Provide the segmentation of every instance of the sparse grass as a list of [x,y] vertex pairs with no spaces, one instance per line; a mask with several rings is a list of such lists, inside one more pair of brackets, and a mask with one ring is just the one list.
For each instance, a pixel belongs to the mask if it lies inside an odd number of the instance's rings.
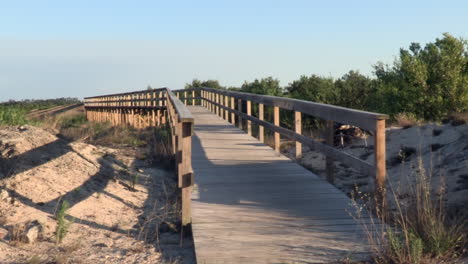
[[373,222],[364,227],[367,231],[369,242],[374,251],[376,263],[413,263],[417,264],[426,263],[440,263],[458,258],[465,254],[464,250],[467,243],[467,230],[466,215],[450,215],[446,207],[444,197],[445,190],[443,185],[438,191],[431,188],[431,175],[425,171],[421,158],[418,158],[417,168],[414,172],[414,182],[404,200],[396,188],[390,188],[392,192],[390,203],[394,210],[387,208],[377,214],[378,220],[387,224],[380,228]]
[[18,223],[11,226],[10,235],[10,243],[15,244],[20,243],[24,241],[23,236],[24,232],[26,227],[24,223]]
[[56,216],[57,221],[57,225],[55,233],[56,235],[56,243],[61,243],[64,238],[69,230],[70,227],[72,223],[73,222],[66,219],[67,215],[67,211],[70,207],[68,202],[64,199],[59,209]]

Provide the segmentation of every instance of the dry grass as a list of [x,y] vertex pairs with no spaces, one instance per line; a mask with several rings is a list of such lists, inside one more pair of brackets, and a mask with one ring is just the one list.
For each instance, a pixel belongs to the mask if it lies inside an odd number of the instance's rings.
[[[446,207],[444,198],[445,190],[443,184],[437,191],[431,188],[431,175],[425,171],[421,158],[419,158],[417,168],[414,172],[414,184],[409,190],[404,200],[398,190],[390,186],[391,196],[390,206],[386,207],[383,211],[377,213],[377,220],[364,225],[371,246],[374,253],[374,262],[379,263],[413,263],[417,264],[428,263],[448,263],[467,254],[466,250],[467,240],[467,230],[466,215],[450,215]],[[363,207],[356,203],[358,209],[358,218]],[[385,223],[385,225],[378,224]]]

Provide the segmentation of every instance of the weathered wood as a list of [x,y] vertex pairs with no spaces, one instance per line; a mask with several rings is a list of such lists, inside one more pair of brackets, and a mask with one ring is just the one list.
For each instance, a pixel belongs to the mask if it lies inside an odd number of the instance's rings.
[[[247,120],[247,132],[250,137],[252,134],[252,122],[251,120]],[[251,110],[251,101],[247,101],[247,115],[251,116],[252,115]]]
[[386,149],[385,140],[386,142],[385,135],[385,120],[377,120],[376,123],[375,142],[374,147],[375,145],[375,164],[376,172],[375,187],[375,191],[378,203],[382,206],[385,206],[385,191],[386,169]]
[[286,137],[292,140],[298,141],[307,146],[313,150],[320,152],[327,156],[331,157],[362,172],[367,175],[375,175],[375,166],[370,164],[367,162],[351,155],[347,153],[341,151],[331,146],[314,140],[305,136],[295,133],[295,132],[285,128],[277,126],[266,121],[261,120],[253,116],[249,116],[244,113],[240,112],[236,110],[229,109],[229,111],[233,112],[240,118],[244,118],[250,120],[259,125],[263,126],[268,129],[272,131],[277,132]]
[[[230,97],[226,96],[223,98],[225,99],[224,104],[225,107],[229,107],[229,98]],[[229,121],[229,117],[230,113],[228,110],[225,110],[225,114],[224,119],[227,121]]]
[[[302,116],[301,112],[297,112],[296,110],[295,115],[295,132],[298,134],[302,134]],[[296,156],[295,154],[296,159],[301,159],[302,157],[302,143],[301,143],[298,141],[295,142],[296,152]]]
[[[259,141],[263,143],[265,142],[264,137],[264,127],[260,125],[259,128]],[[260,103],[259,106],[259,120],[264,120],[264,105]]]
[[[231,114],[231,122],[234,126],[236,123],[235,113],[233,111]],[[231,97],[231,105],[230,109],[235,110],[235,98],[233,97]]]
[[[280,133],[279,133],[275,131],[274,134],[274,148],[277,153],[280,153],[280,144],[281,146],[280,139]],[[275,106],[274,107],[274,124],[276,127],[280,127],[280,116],[279,107]]]
[[192,101],[192,105],[195,105],[196,103],[195,94],[195,90],[192,90],[192,99],[193,97]]
[[[243,127],[243,120],[240,116],[239,114],[238,117],[238,126],[242,131]],[[238,112],[241,112],[242,114],[242,100],[240,99],[238,99]]]
[[[194,116],[195,134],[193,143],[192,164],[196,176],[192,196],[192,227],[197,263],[332,263],[345,259],[351,250],[356,260],[365,259],[369,254],[366,234],[360,226],[348,213],[354,210],[346,196],[334,187],[284,156],[276,154],[273,150],[232,125],[201,107],[189,107]],[[241,117],[254,122],[255,117],[242,113]],[[371,219],[366,213],[365,223],[372,223]]]
[[[326,129],[325,133],[326,139],[326,143],[331,146],[335,145],[334,144],[334,136],[335,132],[334,127],[334,121],[329,120],[327,121],[326,122]],[[330,183],[334,183],[335,179],[334,168],[334,161],[332,157],[327,155],[326,158],[326,166],[325,164],[326,170],[327,179]]]
[[192,145],[191,135],[192,136],[193,122],[183,122],[185,123],[180,123],[181,131],[180,130],[181,135],[179,137],[181,141],[179,149],[180,163],[179,167],[178,172],[179,181],[178,182],[179,188],[182,188],[182,225],[185,226],[191,223],[191,191],[194,179],[193,178],[192,163],[191,159],[192,155],[191,145]]

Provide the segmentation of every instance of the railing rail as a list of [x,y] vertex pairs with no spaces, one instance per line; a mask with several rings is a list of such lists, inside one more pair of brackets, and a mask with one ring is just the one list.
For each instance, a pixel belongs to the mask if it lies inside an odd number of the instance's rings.
[[193,133],[193,128],[194,120],[191,113],[184,104],[168,88],[159,88],[161,89],[146,90],[127,93],[123,93],[89,97],[85,98],[85,107],[88,120],[100,122],[110,122],[114,125],[129,125],[138,128],[153,126],[167,125],[170,127],[172,138],[172,149],[175,157],[176,171],[178,178],[178,186],[181,190],[182,200],[182,224],[185,226],[191,223],[191,192],[194,181],[191,160],[191,137]]

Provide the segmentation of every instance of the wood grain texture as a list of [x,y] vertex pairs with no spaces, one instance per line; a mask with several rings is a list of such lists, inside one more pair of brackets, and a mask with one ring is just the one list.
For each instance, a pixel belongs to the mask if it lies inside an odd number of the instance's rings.
[[[359,260],[368,256],[370,250],[365,238],[366,233],[350,214],[355,211],[349,198],[336,188],[284,156],[276,154],[274,150],[201,106],[188,106],[194,117],[195,127],[192,142],[192,165],[195,175],[195,185],[192,192],[192,227],[197,263],[336,263],[347,258]],[[372,223],[373,219],[364,213],[363,222]],[[375,228],[381,228],[376,223]]]

